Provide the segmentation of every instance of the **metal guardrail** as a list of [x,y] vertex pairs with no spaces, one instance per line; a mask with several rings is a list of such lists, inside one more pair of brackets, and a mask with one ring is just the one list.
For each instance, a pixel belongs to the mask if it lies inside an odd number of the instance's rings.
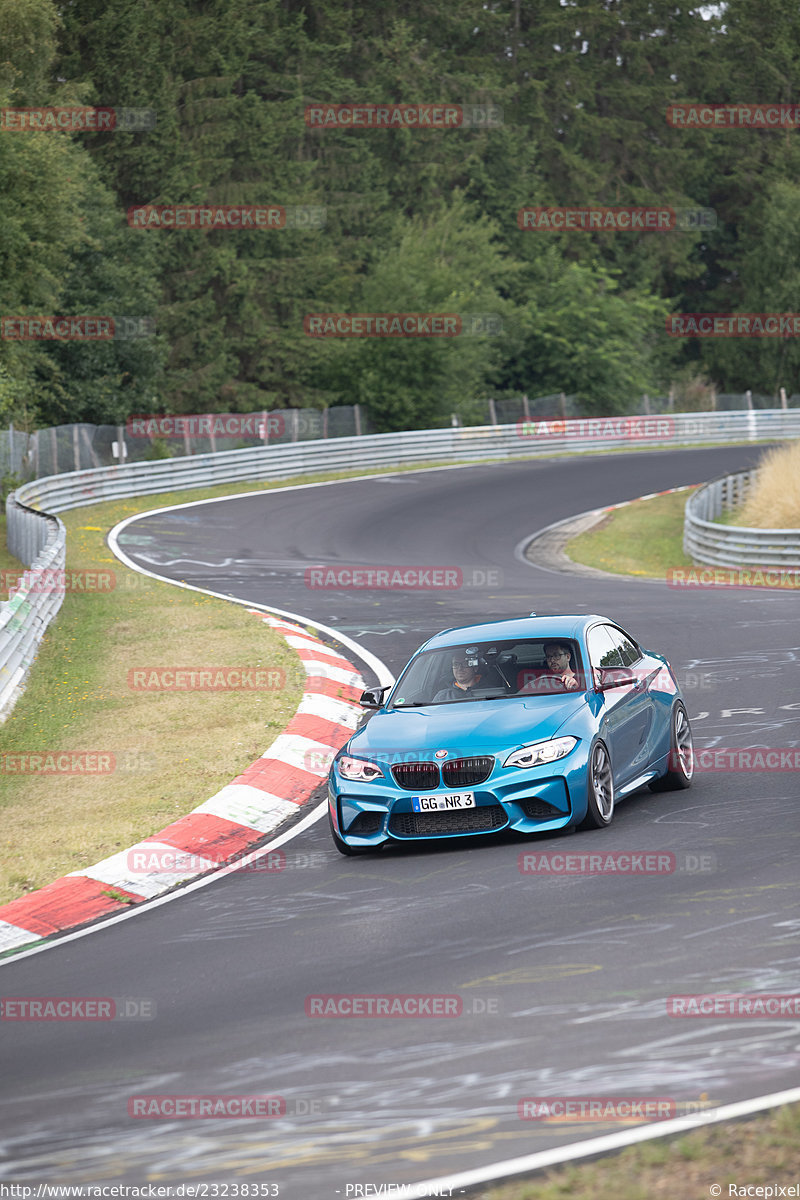
[[696,563],[730,567],[800,567],[800,529],[762,529],[720,524],[715,519],[741,505],[755,479],[756,471],[751,470],[723,477],[706,484],[687,501],[684,522],[684,551]]
[[[297,476],[435,462],[527,458],[532,456],[638,448],[665,448],[691,444],[800,438],[800,409],[777,409],[650,416],[603,417],[561,421],[520,421],[515,425],[447,428],[272,445],[193,456],[103,467],[42,478],[18,488],[7,500],[9,550],[35,572],[64,568],[66,551],[65,527],[52,514],[102,501],[237,482],[276,480]],[[63,596],[26,588],[0,606],[0,721],[12,706],[46,628],[58,610]]]
[[32,572],[26,574],[25,581],[9,600],[0,605],[0,720],[4,719],[12,707],[35,657],[47,627],[60,609],[64,596],[63,590],[47,582],[64,569],[66,561],[66,534],[63,522],[55,516],[35,511],[18,501],[13,494],[7,498],[6,507],[9,550],[22,562],[33,566]]

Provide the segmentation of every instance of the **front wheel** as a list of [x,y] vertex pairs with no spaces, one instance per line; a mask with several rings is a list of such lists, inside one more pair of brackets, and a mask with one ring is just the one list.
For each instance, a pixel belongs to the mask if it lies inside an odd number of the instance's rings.
[[670,751],[668,761],[668,769],[665,775],[650,782],[649,787],[654,792],[685,789],[690,787],[694,772],[694,759],[692,735],[688,717],[684,706],[679,702],[674,707],[671,718]]
[[592,750],[588,766],[587,803],[587,811],[586,816],[580,826],[581,829],[590,829],[603,828],[609,825],[613,817],[614,809],[614,786],[610,760],[605,743],[597,742]]

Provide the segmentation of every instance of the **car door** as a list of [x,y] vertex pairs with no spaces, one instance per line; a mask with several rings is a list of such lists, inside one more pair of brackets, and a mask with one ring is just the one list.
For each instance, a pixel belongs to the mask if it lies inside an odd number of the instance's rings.
[[626,744],[625,751],[630,757],[632,769],[631,777],[645,770],[650,760],[650,747],[655,718],[655,704],[650,691],[650,682],[658,668],[653,662],[644,656],[638,646],[619,627],[610,627],[611,637],[620,654],[624,668],[629,670],[635,681],[631,691],[630,706],[631,714],[626,730]]
[[612,688],[600,693],[599,715],[605,726],[605,736],[609,746],[616,787],[620,787],[635,777],[644,767],[647,761],[648,736],[653,723],[654,705],[648,691],[646,675],[642,674],[634,660],[641,657],[637,647],[616,627],[599,623],[587,632],[587,645],[593,673],[600,668],[617,668],[621,674],[634,676],[634,681],[626,685]]

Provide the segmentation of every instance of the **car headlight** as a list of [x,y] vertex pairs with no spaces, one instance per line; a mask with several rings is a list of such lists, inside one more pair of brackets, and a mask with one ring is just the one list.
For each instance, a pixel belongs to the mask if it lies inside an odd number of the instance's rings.
[[549,763],[564,757],[574,748],[578,741],[576,737],[568,736],[537,743],[524,747],[512,753],[504,762],[504,767],[510,767],[529,768],[537,765]]
[[349,780],[364,782],[370,782],[379,777],[384,777],[384,773],[378,765],[369,761],[342,755],[337,764],[340,775]]

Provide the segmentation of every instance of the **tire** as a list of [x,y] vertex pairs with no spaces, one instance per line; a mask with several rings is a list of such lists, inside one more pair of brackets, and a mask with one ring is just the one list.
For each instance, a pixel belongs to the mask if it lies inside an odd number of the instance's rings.
[[344,842],[335,830],[332,819],[329,812],[329,822],[330,830],[333,842],[339,853],[345,856],[358,856],[365,855],[377,852],[382,847],[353,847]]
[[649,786],[651,791],[656,792],[685,789],[691,786],[694,770],[694,761],[692,735],[687,713],[683,704],[679,702],[674,706],[671,717],[670,750],[668,761],[668,769],[665,775],[650,782]]
[[579,828],[584,829],[597,829],[607,827],[611,822],[614,812],[614,792],[613,775],[608,750],[603,742],[598,741],[592,749],[587,770],[588,777],[587,788],[587,813]]

